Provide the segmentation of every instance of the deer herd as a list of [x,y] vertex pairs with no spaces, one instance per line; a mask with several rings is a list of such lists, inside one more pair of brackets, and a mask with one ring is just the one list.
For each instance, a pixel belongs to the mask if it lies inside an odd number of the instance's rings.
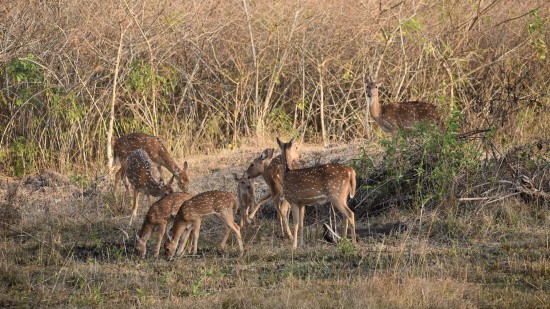
[[[225,227],[225,233],[220,246],[223,250],[231,232],[235,233],[241,255],[244,251],[241,228],[252,221],[264,202],[271,198],[276,209],[280,226],[281,236],[291,240],[293,249],[298,247],[298,236],[300,246],[304,246],[303,233],[305,206],[317,206],[330,203],[341,213],[344,224],[342,234],[343,238],[347,238],[348,226],[351,230],[351,242],[356,244],[355,222],[354,213],[347,205],[347,197],[353,198],[356,191],[356,174],[352,167],[333,163],[301,168],[298,163],[300,155],[294,138],[285,143],[277,138],[280,154],[274,158],[275,149],[269,148],[264,150],[259,157],[255,158],[241,176],[233,173],[233,177],[237,184],[237,197],[232,192],[216,191],[206,191],[193,196],[189,194],[188,163],[184,162],[181,167],[177,165],[159,138],[141,133],[130,133],[113,141],[114,162],[113,167],[120,162],[120,167],[115,175],[115,192],[117,182],[122,179],[128,194],[130,185],[133,189],[133,205],[130,226],[137,214],[139,193],[148,196],[150,207],[144,219],[141,230],[136,234],[135,249],[137,255],[144,257],[146,253],[146,244],[154,230],[158,226],[158,239],[154,256],[158,257],[163,239],[165,259],[170,260],[184,251],[190,234],[193,236],[193,254],[197,255],[197,248],[202,218],[213,215],[221,219]],[[419,122],[423,121],[440,126],[440,116],[435,106],[424,102],[403,102],[380,106],[378,92],[379,83],[369,79],[366,84],[370,115],[385,132],[395,134],[400,130],[410,130]],[[270,192],[256,201],[256,194],[253,179],[262,176],[269,188]],[[173,175],[166,184],[163,178],[162,167],[166,168]],[[181,192],[173,192],[172,185],[175,179]],[[161,198],[151,205],[150,200],[151,196]],[[239,210],[240,214],[239,224],[234,221]],[[173,220],[172,228],[167,232],[167,225]],[[288,220],[291,212],[293,231]],[[187,250],[191,253],[191,244]]]

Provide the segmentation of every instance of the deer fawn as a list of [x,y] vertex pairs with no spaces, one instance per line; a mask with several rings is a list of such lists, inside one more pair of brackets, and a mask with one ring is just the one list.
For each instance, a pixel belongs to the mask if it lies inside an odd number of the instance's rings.
[[[246,172],[251,179],[261,175],[270,189],[270,193],[262,197],[258,203],[257,203],[249,217],[252,221],[256,213],[260,208],[261,203],[271,197],[277,210],[278,217],[281,229],[281,234],[286,235],[289,239],[293,239],[293,238],[289,225],[289,210],[290,208],[288,202],[283,199],[283,192],[281,179],[282,163],[282,157],[278,156],[273,159],[274,148],[268,148],[263,151],[261,155],[252,162]],[[297,168],[296,163],[292,162],[292,167]]]
[[237,189],[237,193],[241,215],[241,218],[239,223],[239,227],[242,228],[248,219],[249,210],[255,206],[255,187],[249,178],[249,177],[245,171],[242,177],[238,178],[237,174],[233,173],[234,179],[238,182]]
[[152,233],[155,227],[159,226],[158,233],[158,241],[154,256],[158,257],[161,245],[166,229],[168,222],[175,217],[181,206],[185,201],[191,198],[191,195],[181,192],[175,192],[169,195],[168,195],[152,204],[144,220],[140,232],[136,235],[135,250],[138,255],[145,258],[146,250],[146,244]]
[[303,246],[303,223],[306,205],[316,206],[330,202],[340,211],[344,219],[344,223],[343,238],[347,237],[348,222],[351,226],[352,236],[352,242],[356,244],[354,213],[347,207],[347,196],[353,197],[356,190],[356,183],[355,172],[353,168],[336,164],[326,164],[300,169],[292,169],[287,163],[300,158],[297,149],[293,142],[294,138],[287,143],[283,143],[277,137],[277,141],[282,152],[282,159],[283,163],[282,174],[282,183],[284,199],[288,201],[292,210],[294,221],[294,231],[293,248],[297,248],[298,229],[300,232],[300,245]]
[[374,81],[369,78],[366,83],[367,89],[367,94],[369,105],[369,111],[372,117],[378,124],[382,130],[393,135],[397,134],[399,130],[403,130],[408,131],[412,130],[417,123],[424,122],[431,124],[435,124],[441,127],[441,117],[435,105],[428,103],[419,101],[403,102],[396,104],[392,104],[381,106],[379,100],[378,88],[381,84]]
[[[117,172],[115,176],[115,191],[116,189],[116,184],[120,179],[125,180],[125,167],[128,156],[134,151],[138,149],[141,149],[145,151],[158,170],[161,180],[162,178],[162,166],[168,169],[174,176],[180,189],[184,192],[188,191],[189,180],[186,172],[188,167],[187,161],[183,163],[183,168],[180,169],[170,155],[158,137],[151,136],[141,133],[130,133],[115,140],[113,145],[114,159],[113,164],[116,164],[117,160],[121,162],[121,167]],[[128,190],[127,182],[124,182],[127,190]]]
[[144,150],[138,149],[131,153],[127,158],[126,169],[125,173],[128,180],[134,189],[133,211],[130,220],[130,226],[137,213],[139,192],[143,193],[150,196],[163,197],[173,192],[171,185],[175,176],[172,177],[168,184],[165,185],[162,180],[158,183],[152,175],[151,168],[151,162],[149,156]]
[[241,234],[239,226],[234,221],[234,217],[238,207],[238,202],[233,193],[218,191],[208,191],[197,195],[186,201],[181,207],[174,220],[174,224],[171,230],[167,235],[167,240],[164,245],[165,253],[165,258],[169,261],[173,258],[179,240],[183,233],[183,239],[177,253],[179,255],[183,250],[192,229],[193,237],[193,254],[196,255],[202,217],[213,214],[220,218],[225,225],[226,229],[223,239],[220,245],[221,249],[224,249],[231,230],[236,234],[241,254],[244,252]]

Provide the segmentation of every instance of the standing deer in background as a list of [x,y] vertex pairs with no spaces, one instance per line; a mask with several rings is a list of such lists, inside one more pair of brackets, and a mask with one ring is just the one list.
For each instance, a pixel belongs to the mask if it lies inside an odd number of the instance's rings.
[[174,175],[180,189],[184,192],[188,192],[188,188],[189,180],[187,174],[188,165],[185,161],[182,168],[180,169],[170,155],[158,137],[148,135],[141,133],[132,133],[122,136],[114,141],[113,148],[114,155],[113,166],[116,165],[117,161],[121,162],[121,167],[117,172],[115,176],[115,193],[118,180],[122,179],[128,192],[128,185],[125,179],[126,168],[125,167],[128,156],[134,151],[138,149],[144,150],[148,155],[150,159],[156,167],[159,173],[161,180],[162,178],[162,165]]
[[350,167],[337,164],[326,164],[300,169],[293,169],[286,163],[299,159],[299,154],[296,146],[293,142],[294,138],[287,143],[283,143],[277,137],[277,141],[282,152],[283,165],[282,172],[282,182],[284,197],[289,203],[292,209],[294,221],[294,231],[293,248],[297,248],[298,229],[300,232],[300,245],[303,246],[303,224],[306,205],[315,206],[324,204],[328,202],[332,203],[341,213],[344,219],[344,224],[343,237],[347,238],[348,222],[351,226],[352,236],[352,242],[356,244],[354,213],[347,207],[347,196],[353,197],[356,190],[356,178],[355,171]]
[[158,241],[154,255],[156,257],[158,257],[161,245],[166,229],[168,222],[176,216],[179,209],[184,202],[192,197],[191,195],[181,192],[175,192],[164,197],[151,205],[143,222],[140,232],[136,235],[135,250],[138,255],[145,258],[146,250],[146,244],[155,227],[159,226],[158,233]]
[[134,218],[137,214],[139,193],[143,193],[148,196],[163,197],[173,192],[171,186],[175,176],[174,174],[168,184],[164,185],[163,181],[157,182],[152,175],[151,166],[151,161],[148,155],[144,150],[138,149],[133,152],[128,156],[125,173],[129,182],[133,187],[134,192],[133,209],[130,221],[130,226]]
[[218,191],[208,191],[199,194],[186,201],[181,207],[174,220],[174,224],[171,230],[167,235],[167,240],[164,245],[165,253],[165,258],[169,261],[174,257],[179,238],[183,235],[183,239],[177,253],[179,255],[183,250],[192,229],[193,237],[193,254],[196,256],[201,223],[203,217],[213,214],[220,218],[226,227],[226,230],[222,241],[219,247],[223,250],[228,239],[231,229],[236,235],[241,255],[244,251],[243,244],[239,226],[234,221],[234,217],[237,211],[238,206],[238,202],[233,193]]
[[380,106],[378,88],[381,84],[374,81],[369,78],[366,83],[370,114],[380,127],[384,131],[393,135],[397,134],[400,130],[409,131],[413,129],[415,125],[421,122],[425,122],[431,124],[435,124],[441,127],[441,117],[435,105],[428,103],[419,101],[415,101],[396,103]]
[[[282,157],[279,155],[273,159],[274,148],[269,148],[264,150],[260,156],[253,160],[246,173],[248,174],[251,179],[262,175],[271,192],[262,197],[258,202],[249,216],[249,220],[253,220],[256,213],[260,208],[262,202],[271,197],[276,208],[282,235],[286,235],[287,238],[292,239],[293,238],[289,225],[289,212],[290,208],[288,202],[283,199],[282,176],[281,178],[282,166]],[[291,163],[292,168],[298,168],[296,162]]]
[[255,188],[249,177],[245,171],[242,177],[238,178],[237,174],[233,173],[234,179],[238,182],[237,190],[237,194],[238,198],[241,217],[239,224],[239,227],[242,228],[248,219],[249,210],[255,206]]

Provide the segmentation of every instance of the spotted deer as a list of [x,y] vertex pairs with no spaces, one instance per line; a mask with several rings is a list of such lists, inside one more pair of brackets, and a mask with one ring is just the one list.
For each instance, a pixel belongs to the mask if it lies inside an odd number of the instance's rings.
[[343,237],[347,238],[348,222],[351,226],[352,238],[352,242],[356,244],[354,213],[347,207],[347,196],[353,197],[356,190],[356,176],[353,168],[337,164],[324,164],[306,168],[294,169],[286,163],[299,159],[299,154],[292,138],[288,143],[283,143],[277,137],[277,142],[281,150],[283,163],[282,174],[282,183],[284,198],[290,204],[294,220],[294,229],[293,248],[297,248],[298,231],[300,231],[300,245],[304,246],[303,235],[303,224],[306,205],[315,206],[322,205],[329,202],[337,208],[341,213],[344,219],[344,224]]
[[139,193],[142,193],[149,196],[163,197],[173,192],[171,186],[175,176],[172,177],[168,184],[164,184],[162,180],[158,183],[152,175],[151,166],[151,161],[148,155],[144,150],[139,149],[132,152],[128,157],[125,172],[127,178],[129,182],[133,187],[133,209],[130,221],[130,226],[134,218],[137,214]]
[[380,84],[369,78],[366,83],[370,115],[373,118],[383,131],[393,135],[397,134],[399,130],[410,131],[419,123],[424,122],[437,125],[441,128],[441,117],[435,105],[426,102],[418,101],[411,101],[384,105],[380,105],[379,98],[379,89]]
[[192,197],[190,194],[179,192],[175,192],[164,197],[151,205],[143,222],[141,230],[136,235],[135,250],[138,255],[145,258],[146,250],[146,244],[156,226],[158,228],[158,240],[154,256],[158,257],[161,245],[166,229],[167,224],[176,216],[179,209],[184,202]]
[[[263,151],[261,155],[252,162],[246,172],[251,179],[262,175],[271,192],[260,198],[249,217],[250,220],[253,220],[255,215],[259,210],[262,203],[271,197],[276,208],[281,230],[281,234],[293,240],[293,237],[289,225],[289,212],[290,208],[288,203],[283,198],[283,193],[281,177],[282,166],[282,158],[280,155],[274,158],[273,159],[274,149],[272,148],[268,148]],[[296,162],[292,162],[292,167],[296,168],[298,167]]]
[[224,223],[226,230],[222,241],[219,247],[223,250],[228,239],[231,229],[236,235],[241,255],[244,251],[243,244],[239,226],[234,221],[234,217],[237,211],[238,206],[238,202],[233,193],[220,191],[207,191],[194,196],[183,204],[177,214],[174,220],[174,224],[167,236],[164,246],[166,260],[170,261],[175,254],[179,239],[183,234],[183,239],[177,252],[178,256],[183,250],[191,231],[193,234],[193,254],[196,256],[201,223],[203,218],[209,215],[216,215]]
[[239,205],[241,216],[239,226],[241,229],[248,220],[248,215],[251,208],[255,207],[255,187],[246,172],[244,172],[242,177],[238,178],[237,174],[233,173],[233,177],[238,184],[237,187],[237,193]]
[[189,180],[187,174],[188,165],[185,161],[182,168],[181,168],[176,164],[159,138],[154,136],[150,136],[142,133],[131,133],[118,138],[113,144],[113,150],[114,154],[113,167],[119,162],[121,163],[121,168],[115,173],[115,191],[118,180],[123,180],[128,192],[128,184],[125,179],[125,167],[128,156],[134,151],[138,149],[144,150],[148,155],[153,164],[157,169],[161,179],[162,179],[162,167],[164,167],[170,171],[174,176],[180,189],[184,192],[188,192],[188,188]]

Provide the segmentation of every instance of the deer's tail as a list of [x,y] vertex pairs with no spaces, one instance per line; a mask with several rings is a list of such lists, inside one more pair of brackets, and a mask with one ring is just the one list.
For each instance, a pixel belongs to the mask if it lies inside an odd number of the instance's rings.
[[352,198],[353,198],[356,192],[356,174],[354,169],[350,167],[350,186],[349,197]]
[[239,204],[239,203],[235,197],[234,196],[233,203],[233,215],[236,215],[237,213],[238,208]]

